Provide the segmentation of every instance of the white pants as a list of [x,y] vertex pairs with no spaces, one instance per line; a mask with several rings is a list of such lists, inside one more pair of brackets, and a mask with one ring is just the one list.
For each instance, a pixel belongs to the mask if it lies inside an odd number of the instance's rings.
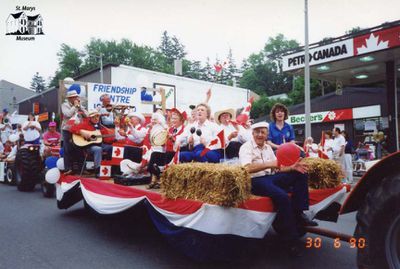
[[348,183],[352,183],[353,181],[353,170],[352,159],[352,155],[350,154],[345,154],[344,157],[344,165],[343,169],[345,173]]

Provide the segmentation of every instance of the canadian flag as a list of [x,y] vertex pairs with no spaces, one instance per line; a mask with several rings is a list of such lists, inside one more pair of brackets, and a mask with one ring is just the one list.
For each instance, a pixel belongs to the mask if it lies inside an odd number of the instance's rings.
[[111,177],[111,165],[110,161],[102,161],[100,168],[99,174],[99,178],[105,180],[112,178]]
[[141,164],[143,167],[147,165],[151,157],[151,155],[153,151],[151,147],[150,148],[145,145],[143,145],[142,148],[142,159]]
[[123,146],[119,144],[113,144],[112,155],[111,165],[120,165],[120,163],[123,159],[124,153],[124,146]]
[[168,167],[179,163],[180,147],[178,146],[175,153],[173,159],[169,162],[171,163],[166,164],[164,170],[168,168]]
[[236,121],[240,124],[245,124],[248,120],[250,116],[250,113],[253,101],[254,101],[254,97],[252,97],[248,100],[247,104],[241,113],[236,117]]
[[217,138],[211,140],[207,147],[204,148],[200,155],[202,158],[208,151],[212,150],[219,149],[224,149],[225,147],[225,141],[224,130],[222,130],[217,134]]
[[[318,157],[324,159],[329,159],[328,155],[322,150],[320,148],[318,151]],[[320,143],[320,146],[323,148],[325,145],[325,133],[326,132],[322,131]]]

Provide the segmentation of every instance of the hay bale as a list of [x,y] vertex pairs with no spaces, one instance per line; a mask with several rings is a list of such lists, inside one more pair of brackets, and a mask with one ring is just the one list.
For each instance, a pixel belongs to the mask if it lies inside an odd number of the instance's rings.
[[341,180],[344,176],[340,165],[335,162],[336,161],[317,158],[307,158],[302,161],[307,164],[308,168],[308,184],[310,188],[315,189],[335,188],[341,184]]
[[250,197],[251,185],[250,175],[244,167],[222,164],[198,163],[185,163],[171,166],[161,175],[161,191],[167,198],[172,199],[182,198],[187,199],[198,200],[207,203],[228,207],[237,206],[246,200]]

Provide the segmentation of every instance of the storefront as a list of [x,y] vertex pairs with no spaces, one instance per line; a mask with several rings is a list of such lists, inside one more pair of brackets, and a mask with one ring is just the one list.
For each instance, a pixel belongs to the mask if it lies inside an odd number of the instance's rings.
[[[309,49],[310,69],[311,78],[327,81],[336,84],[337,92],[329,95],[319,97],[311,101],[312,125],[312,135],[316,138],[322,130],[332,129],[336,125],[342,126],[356,142],[365,140],[372,133],[382,131],[386,136],[386,147],[390,153],[399,150],[399,127],[398,90],[400,67],[400,21],[394,21],[355,33],[312,44]],[[296,75],[303,75],[304,69],[304,49],[301,47],[295,50],[288,52],[282,57],[283,71]],[[304,104],[290,108],[294,121],[301,120],[301,116],[304,112]],[[298,137],[297,141],[304,138],[304,125],[294,122]],[[380,113],[370,107],[375,105],[380,106]],[[332,111],[346,118],[333,117]],[[371,85],[378,88],[371,89]],[[329,115],[335,119],[330,120]]]

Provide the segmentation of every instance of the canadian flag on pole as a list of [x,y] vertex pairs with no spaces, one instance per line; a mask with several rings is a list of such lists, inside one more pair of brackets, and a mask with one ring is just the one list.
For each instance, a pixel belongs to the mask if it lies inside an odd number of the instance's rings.
[[102,161],[101,164],[99,174],[99,178],[105,180],[111,178],[111,165],[110,161]]
[[164,170],[168,168],[168,167],[179,163],[179,156],[180,152],[180,148],[178,145],[178,148],[177,148],[173,158],[170,162],[171,163],[166,164]]
[[217,134],[217,138],[211,140],[207,147],[204,148],[200,155],[202,158],[208,151],[212,150],[219,149],[224,149],[225,147],[225,141],[224,130],[222,130]]
[[250,117],[250,113],[253,101],[254,101],[254,97],[252,97],[248,100],[247,104],[241,113],[236,117],[236,121],[240,124],[245,124],[248,120]]
[[[320,148],[318,151],[318,157],[324,159],[329,159],[328,155],[322,150]],[[320,146],[323,148],[325,145],[325,135],[324,131],[322,131],[320,143]]]
[[112,154],[112,158],[111,163],[113,165],[120,165],[120,163],[123,159],[124,153],[124,147],[122,145],[118,144],[113,144]]

